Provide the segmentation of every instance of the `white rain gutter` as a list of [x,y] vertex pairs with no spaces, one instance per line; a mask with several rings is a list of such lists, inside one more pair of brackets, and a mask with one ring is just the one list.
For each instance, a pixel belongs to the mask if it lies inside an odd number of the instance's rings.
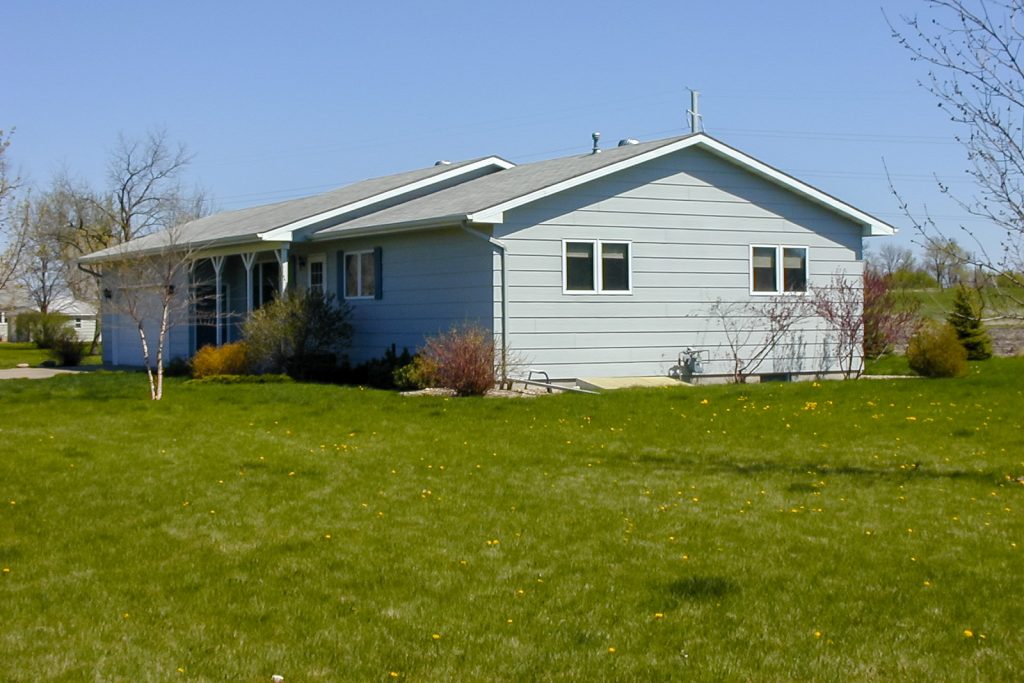
[[463,231],[473,236],[486,241],[498,249],[500,257],[501,281],[501,322],[502,326],[501,345],[501,380],[503,385],[507,380],[508,347],[507,343],[508,317],[507,305],[508,301],[507,282],[507,244],[491,236],[470,227],[468,220],[463,220],[460,225]]

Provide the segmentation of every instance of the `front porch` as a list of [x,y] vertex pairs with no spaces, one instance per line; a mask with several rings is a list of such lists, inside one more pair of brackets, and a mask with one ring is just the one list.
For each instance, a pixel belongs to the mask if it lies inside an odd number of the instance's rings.
[[312,255],[295,252],[286,245],[274,248],[231,253],[203,254],[195,258],[190,271],[191,291],[189,335],[192,353],[207,345],[219,346],[241,340],[242,328],[251,313],[294,287],[324,291],[327,267],[325,254]]

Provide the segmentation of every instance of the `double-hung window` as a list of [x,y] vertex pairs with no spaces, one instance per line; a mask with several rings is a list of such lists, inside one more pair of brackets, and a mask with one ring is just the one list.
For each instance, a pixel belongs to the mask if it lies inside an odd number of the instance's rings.
[[310,256],[308,264],[308,290],[312,293],[323,294],[325,290],[325,257],[321,255]]
[[803,247],[772,245],[752,245],[750,251],[750,293],[758,294],[806,293],[808,285],[808,247]]
[[631,293],[632,286],[631,267],[631,244],[627,242],[593,240],[567,241],[563,241],[563,292],[568,293]]
[[344,252],[344,295],[346,299],[375,298],[376,288],[375,256],[372,250],[354,252]]

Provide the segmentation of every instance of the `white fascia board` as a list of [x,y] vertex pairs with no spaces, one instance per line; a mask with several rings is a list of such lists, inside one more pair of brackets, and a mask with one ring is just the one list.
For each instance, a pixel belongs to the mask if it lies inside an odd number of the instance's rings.
[[746,168],[752,172],[793,191],[816,203],[864,226],[864,236],[892,235],[898,231],[895,227],[785,173],[710,137],[702,136],[701,144],[713,153],[731,160]]
[[79,258],[76,262],[87,265],[129,260],[133,258],[142,258],[164,253],[190,252],[190,256],[197,258],[204,258],[215,255],[233,255],[245,252],[260,252],[275,249],[281,246],[286,246],[287,242],[277,242],[255,241],[251,235],[246,237],[230,240],[200,240],[170,244],[163,244],[137,249],[121,249],[114,247]]
[[862,225],[866,236],[890,235],[896,233],[896,228],[791,176],[702,133],[698,133],[650,151],[552,185],[497,205],[480,210],[467,216],[469,221],[481,223],[502,223],[504,211],[518,207],[669,154],[691,147],[699,146],[744,168]]
[[455,178],[491,166],[495,166],[504,171],[516,165],[497,156],[492,156],[480,160],[388,191],[275,228],[257,235],[259,239],[275,241],[292,241],[294,232],[323,221],[329,220],[356,210]]

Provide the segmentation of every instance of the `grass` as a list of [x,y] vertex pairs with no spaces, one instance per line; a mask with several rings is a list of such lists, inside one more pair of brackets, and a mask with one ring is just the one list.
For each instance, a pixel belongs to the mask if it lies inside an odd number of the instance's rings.
[[142,376],[101,372],[42,381],[0,381],[0,653],[0,680],[265,681],[278,672],[288,680],[1013,680],[1024,670],[1024,620],[1018,599],[1024,571],[1024,434],[1024,359],[996,359],[974,365],[967,379],[776,384],[636,391],[517,400],[406,398],[386,392],[313,385],[192,385],[169,379],[165,403],[148,403]]
[[905,355],[897,354],[887,354],[876,359],[865,359],[864,375],[898,375],[915,376],[916,374],[910,367],[907,359]]
[[[25,363],[32,367],[38,367],[48,360],[52,360],[53,356],[49,350],[38,348],[35,343],[1,342],[0,347],[0,369],[13,368],[20,364]],[[92,366],[102,365],[102,353],[92,355],[88,355],[83,358],[81,365]]]
[[[921,317],[944,322],[952,309],[957,290],[955,286],[954,287],[911,290],[905,290],[909,296],[919,301],[921,305],[920,312]],[[999,313],[1021,313],[1018,306],[1004,296],[998,295],[998,290],[992,288],[985,290],[984,295],[988,303],[984,313],[989,316]],[[1017,298],[1020,299],[1020,294],[1016,294]]]

